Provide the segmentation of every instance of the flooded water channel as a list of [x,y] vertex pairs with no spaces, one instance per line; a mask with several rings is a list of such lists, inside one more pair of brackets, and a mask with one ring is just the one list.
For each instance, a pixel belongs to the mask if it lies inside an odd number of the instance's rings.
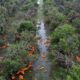
[[38,15],[37,19],[37,23],[36,28],[37,26],[37,31],[36,35],[40,37],[41,38],[37,40],[38,47],[40,52],[39,55],[38,59],[35,63],[34,66],[35,76],[35,80],[49,80],[49,70],[50,72],[48,57],[47,59],[48,52],[47,48],[48,50],[48,48],[45,44],[47,40],[47,37],[45,28],[44,23],[43,10],[43,0],[38,0],[38,2],[37,2],[39,6],[38,7],[38,11],[37,15]]

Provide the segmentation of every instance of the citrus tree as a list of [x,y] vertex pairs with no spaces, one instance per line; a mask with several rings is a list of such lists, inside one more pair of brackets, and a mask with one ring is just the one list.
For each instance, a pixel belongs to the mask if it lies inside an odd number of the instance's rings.
[[66,24],[64,24],[64,25],[57,27],[52,34],[52,40],[53,48],[54,48],[59,51],[60,50],[61,50],[65,53],[63,54],[74,54],[78,53],[79,43],[78,35],[76,34],[75,30],[76,29],[71,26],[72,25]]
[[32,31],[33,30],[34,32],[35,29],[32,22],[30,21],[24,21],[19,25],[21,26],[17,29],[19,33],[20,32],[27,30],[28,31]]

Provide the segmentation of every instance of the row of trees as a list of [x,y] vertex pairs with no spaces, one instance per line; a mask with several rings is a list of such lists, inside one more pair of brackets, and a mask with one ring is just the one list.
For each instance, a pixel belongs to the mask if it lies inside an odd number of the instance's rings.
[[[8,36],[7,37],[6,42],[10,43],[9,44],[9,48],[8,46],[5,52],[5,49],[0,49],[1,50],[3,50],[5,54],[3,54],[5,55],[1,57],[3,57],[2,62],[0,60],[0,80],[9,80],[9,77],[10,79],[13,74],[14,76],[16,72],[22,68],[28,66],[28,63],[31,61],[35,61],[37,57],[37,50],[35,50],[34,55],[30,56],[28,56],[30,49],[31,51],[31,46],[34,46],[36,49],[36,44],[34,38],[36,30],[35,27],[35,18],[34,18],[36,14],[36,10],[34,13],[34,15],[32,18],[31,14],[27,15],[26,14],[30,11],[32,12],[35,8],[36,0],[0,0],[1,1],[0,4],[0,20],[1,22],[0,27],[0,46],[3,46],[5,42],[4,41],[6,40],[2,39],[1,38],[2,36],[3,38],[3,34]],[[33,78],[31,78],[33,71],[29,72],[29,69],[26,74],[31,80]],[[9,42],[12,40],[12,43]],[[25,5],[26,7],[24,10]]]
[[80,15],[79,11],[78,7],[79,9],[79,4],[77,0],[52,0],[48,1],[50,0],[45,0],[44,3],[45,3],[44,6],[45,23],[45,24],[47,28],[48,32],[50,32],[51,38],[51,44],[50,48],[51,52],[49,54],[49,58],[52,63],[52,67],[51,74],[52,80],[79,80],[80,78],[80,73],[77,71],[80,71],[79,65],[80,66],[78,62],[75,61],[75,56],[80,55],[80,49],[79,51],[80,45],[79,28],[80,24],[79,26],[79,19],[80,21],[79,17]]

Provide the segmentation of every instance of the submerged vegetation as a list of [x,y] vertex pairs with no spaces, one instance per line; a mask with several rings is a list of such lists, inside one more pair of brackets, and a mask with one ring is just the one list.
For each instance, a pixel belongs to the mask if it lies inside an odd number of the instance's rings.
[[[35,76],[37,71],[37,77],[43,80],[49,79],[50,80],[80,80],[80,0],[0,0],[0,80],[38,80]],[[34,64],[37,64],[39,67],[39,69],[34,66]],[[47,78],[43,77],[46,75],[50,77],[49,78],[45,77]],[[45,40],[44,38],[47,33],[47,37]],[[49,68],[47,67],[50,67],[50,70],[45,70]],[[41,74],[41,71],[43,71],[43,74]],[[46,68],[43,66],[44,64],[46,67]],[[38,20],[41,20],[39,23]],[[39,77],[39,73],[40,71],[40,75]],[[40,3],[42,2],[43,4]],[[40,64],[37,63],[39,62]],[[42,64],[41,66],[39,65]],[[45,29],[44,27],[45,25]],[[48,52],[48,56],[47,54]],[[47,66],[46,64],[47,62]],[[50,66],[49,64],[50,62]]]

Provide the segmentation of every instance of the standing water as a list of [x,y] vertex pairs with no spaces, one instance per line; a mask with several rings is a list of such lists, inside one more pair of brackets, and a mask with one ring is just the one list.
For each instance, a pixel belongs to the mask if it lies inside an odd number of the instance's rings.
[[38,0],[38,2],[37,2],[39,6],[38,9],[38,11],[37,15],[38,13],[37,18],[37,27],[38,29],[36,35],[37,35],[41,38],[38,40],[38,47],[40,51],[40,53],[38,59],[35,63],[33,67],[34,67],[35,76],[35,80],[49,80],[49,63],[47,58],[48,50],[47,52],[47,47],[45,45],[46,40],[47,42],[47,38],[44,24],[43,13],[43,0]]

